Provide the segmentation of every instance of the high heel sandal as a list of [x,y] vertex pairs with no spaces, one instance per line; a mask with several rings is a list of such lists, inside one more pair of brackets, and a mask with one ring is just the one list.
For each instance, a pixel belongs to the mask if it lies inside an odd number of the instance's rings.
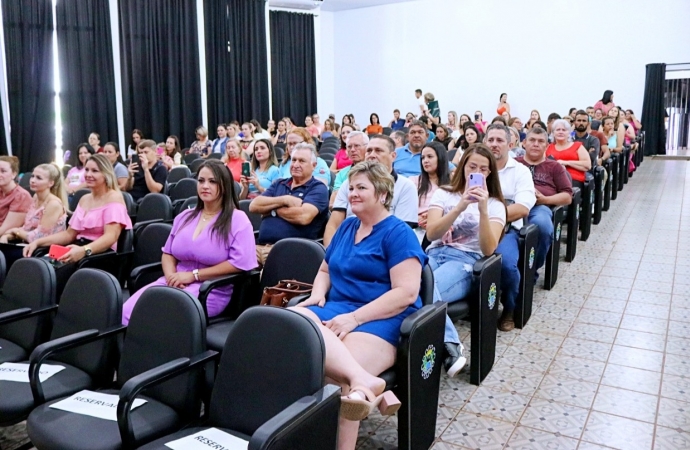
[[[351,389],[350,394],[341,398],[340,416],[346,420],[357,421],[361,421],[371,414],[374,408],[378,408],[380,412],[383,416],[389,416],[395,414],[401,406],[401,402],[392,391],[387,391],[377,396],[368,388],[362,386],[358,386]],[[357,392],[364,394],[365,398],[352,398],[349,396]]]

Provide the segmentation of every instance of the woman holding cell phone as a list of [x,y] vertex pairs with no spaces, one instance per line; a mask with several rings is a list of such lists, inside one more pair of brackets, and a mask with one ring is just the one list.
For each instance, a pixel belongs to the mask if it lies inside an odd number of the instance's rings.
[[280,171],[278,168],[278,162],[273,145],[269,139],[260,139],[255,142],[255,149],[250,162],[246,161],[242,163],[242,174],[240,182],[242,187],[240,195],[240,199],[252,199],[263,193],[275,180],[280,178]]
[[[449,186],[441,186],[433,195],[429,204],[427,216],[427,239],[432,242],[427,249],[429,264],[435,274],[434,301],[456,302],[470,294],[474,263],[484,256],[493,254],[501,238],[506,221],[506,209],[500,185],[495,159],[488,147],[483,144],[473,144],[465,151],[453,176]],[[463,368],[466,362],[462,347],[452,321],[446,318],[444,367],[452,378]]]

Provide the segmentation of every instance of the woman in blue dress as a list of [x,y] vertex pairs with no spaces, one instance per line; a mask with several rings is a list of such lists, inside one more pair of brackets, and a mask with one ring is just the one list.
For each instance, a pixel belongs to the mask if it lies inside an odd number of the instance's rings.
[[254,145],[254,152],[251,158],[251,176],[247,177],[241,176],[240,180],[241,186],[240,199],[252,199],[263,193],[275,180],[280,178],[280,172],[274,147],[270,140],[266,139],[258,139]]
[[343,392],[349,394],[342,397],[339,442],[339,449],[355,449],[359,423],[377,406],[383,415],[390,415],[396,412],[401,404],[391,391],[384,393],[385,381],[376,376],[394,365],[402,321],[422,306],[419,295],[422,267],[428,262],[411,227],[389,213],[395,182],[387,169],[379,163],[367,161],[353,167],[348,176],[350,186],[349,199],[354,216],[345,220],[338,229],[326,253],[325,259],[316,277],[311,297],[293,309],[309,317],[317,323],[323,336],[326,348],[326,376],[343,387]]

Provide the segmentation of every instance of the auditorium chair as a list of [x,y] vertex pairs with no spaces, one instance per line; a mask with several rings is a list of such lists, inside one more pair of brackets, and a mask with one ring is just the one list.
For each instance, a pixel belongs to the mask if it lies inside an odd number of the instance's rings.
[[566,215],[565,223],[567,226],[566,249],[565,262],[572,262],[576,256],[578,236],[578,230],[580,218],[580,212],[582,200],[582,193],[580,189],[576,187],[573,187],[573,195],[571,204],[565,207]]
[[580,240],[585,241],[588,239],[591,232],[593,209],[595,193],[595,179],[587,172],[588,175],[586,180],[583,184],[583,187],[581,195],[581,204],[579,214],[579,220]]
[[[250,309],[240,316],[224,345],[213,388],[207,417],[176,433],[164,437],[139,448],[143,450],[168,450],[167,443],[213,427],[247,441],[249,450],[270,449],[336,449],[340,403],[340,387],[325,384],[325,349],[321,333],[311,320],[293,311],[274,307],[263,307]],[[128,383],[121,394],[123,401],[129,403],[141,389],[155,385],[159,379],[176,370],[171,367],[169,371],[161,371],[152,376]]]
[[30,180],[32,176],[32,172],[25,172],[21,177],[19,180],[18,184],[32,195],[33,197],[34,193],[30,188]]
[[335,136],[330,136],[323,141],[323,144],[330,145],[340,146],[340,138]]
[[392,132],[393,131],[392,128],[388,127],[383,127],[383,134],[389,137]]
[[[203,311],[198,301],[184,291],[166,286],[147,289],[136,304],[125,333],[114,388],[99,391],[120,397],[117,409],[117,422],[69,412],[49,407],[62,399],[51,400],[33,410],[27,420],[27,432],[34,446],[42,450],[73,450],[132,449],[176,431],[199,418],[203,393],[203,370],[218,353],[206,350],[205,335],[206,325]],[[140,397],[147,402],[132,411],[128,396],[134,394],[132,387],[172,369],[176,372],[162,377],[161,383],[146,391],[146,395]],[[64,338],[60,345],[80,350],[96,341],[98,337],[77,335]],[[182,374],[181,368],[195,369]]]
[[175,215],[179,214],[182,203],[189,198],[193,197],[197,198],[197,191],[198,181],[193,178],[185,178],[176,183],[174,187],[170,190],[169,195],[172,202],[173,210]]
[[621,156],[619,153],[611,152],[611,158],[612,162],[611,169],[611,176],[610,176],[612,184],[611,193],[611,200],[616,200],[618,195],[620,180],[619,182],[620,168],[620,160]]
[[516,306],[514,312],[514,319],[515,327],[522,328],[527,324],[532,312],[533,295],[536,270],[535,260],[537,247],[539,238],[539,231],[537,226],[533,224],[525,224],[520,230],[518,244],[519,242],[519,255],[518,266],[520,273],[520,280],[519,291],[516,301]]
[[198,159],[200,159],[200,155],[195,153],[188,153],[186,152],[190,150],[188,148],[182,153],[184,153],[183,160],[184,164],[188,166],[194,161]]
[[121,191],[122,196],[129,216],[133,224],[136,220],[136,217],[138,208],[136,203],[130,193],[128,192]]
[[134,248],[134,252],[132,260],[131,268],[127,282],[127,287],[130,295],[136,292],[144,286],[156,280],[163,275],[162,266],[162,248],[167,241],[173,226],[168,223],[153,223],[142,229],[137,244]]
[[[625,145],[622,153],[624,157],[621,162],[622,180],[623,184],[627,184],[629,177],[629,172],[628,168],[629,168],[630,155],[631,151],[629,146]],[[621,187],[622,190],[622,186]]]
[[223,157],[224,153],[213,152],[215,153],[210,153],[207,158],[208,159],[215,159],[219,160]]
[[4,284],[7,273],[7,264],[6,259],[3,253],[1,251],[0,254],[0,290]]
[[173,217],[173,209],[171,200],[167,195],[156,193],[149,193],[141,200],[136,218],[136,222],[133,227],[135,242],[138,242],[139,236],[144,228],[149,224],[159,222],[172,221]]
[[602,204],[602,211],[607,211],[610,209],[610,205],[612,194],[612,181],[613,173],[612,175],[613,158],[611,157],[603,162],[602,166],[605,170],[607,174],[607,179],[604,185],[603,197]]
[[[85,269],[77,272],[70,278],[61,299],[60,305],[54,318],[50,340],[36,347],[24,363],[29,367],[29,382],[0,381],[0,426],[9,426],[24,420],[35,407],[54,399],[71,395],[82,390],[112,385],[117,359],[117,344],[114,339],[104,339],[121,331],[122,295],[119,284],[112,275],[94,269]],[[65,368],[43,382],[38,375],[43,364],[58,365]],[[94,342],[77,350],[62,344],[76,338],[92,337]]]
[[182,212],[189,209],[193,209],[196,208],[198,202],[198,198],[199,197],[195,196],[187,199],[182,202],[176,210],[174,208],[174,217],[176,217]]
[[322,155],[321,153],[321,158],[325,161],[328,166],[330,167],[334,159],[334,154],[330,153],[323,153]]
[[275,154],[278,161],[281,161],[285,151],[285,144],[276,144],[274,147]]
[[252,225],[255,236],[257,238],[261,223],[263,217],[259,214],[250,212],[249,209],[249,205],[251,204],[251,200],[246,199],[239,201],[239,206],[242,211],[246,214],[250,221]]
[[604,177],[606,170],[604,166],[599,166],[594,169],[594,180],[595,184],[594,197],[594,203],[592,207],[593,212],[592,217],[592,224],[598,224],[601,222],[603,207],[603,202],[605,194],[605,188]]
[[205,159],[198,158],[200,159],[196,159],[189,164],[189,168],[193,175],[194,176],[197,174],[200,167],[205,161]]
[[27,359],[35,347],[47,340],[51,332],[52,314],[56,309],[56,282],[54,270],[47,260],[36,258],[22,258],[14,264],[7,275],[0,299],[0,363],[22,361]]
[[551,208],[552,210],[552,221],[554,229],[554,236],[545,260],[544,277],[544,289],[548,290],[552,289],[556,282],[558,277],[558,270],[560,258],[560,242],[562,226],[564,225],[567,217],[567,206],[556,206]]
[[74,212],[82,197],[87,194],[91,193],[90,189],[83,188],[85,189],[80,189],[76,191],[68,197],[68,204],[70,211]]
[[188,166],[183,165],[179,165],[181,166],[176,166],[171,169],[168,174],[167,181],[167,190],[171,189],[173,185],[182,179],[187,178],[191,178],[192,174]]

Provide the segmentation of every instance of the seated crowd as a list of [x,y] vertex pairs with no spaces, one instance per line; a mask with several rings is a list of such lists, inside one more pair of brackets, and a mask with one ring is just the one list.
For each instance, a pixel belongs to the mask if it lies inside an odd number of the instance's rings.
[[[570,205],[574,187],[581,187],[613,153],[621,153],[625,147],[636,149],[635,139],[642,126],[631,111],[616,107],[610,90],[592,107],[571,110],[563,117],[553,112],[545,125],[535,109],[526,122],[512,116],[506,94],[500,94],[496,118],[488,123],[479,110],[472,116],[449,111],[446,124],[441,123],[438,99],[417,89],[419,117],[410,112],[403,118],[397,109],[384,129],[375,112],[362,132],[350,113],[338,124],[332,115],[321,125],[318,115],[306,116],[303,127],[297,127],[287,116],[262,128],[257,120],[219,124],[213,141],[205,127],[196,128],[196,140],[184,151],[174,134],[159,144],[134,129],[126,163],[113,141],[101,146],[97,132],[77,148],[72,166],[64,177],[56,165],[42,164],[33,169],[29,184],[33,197],[17,183],[18,159],[0,155],[0,246],[9,267],[19,258],[32,256],[39,248],[57,244],[70,248],[55,265],[58,291],[77,269],[80,259],[114,250],[122,232],[133,228],[122,191],[139,204],[148,194],[166,193],[170,171],[197,158],[204,161],[196,168],[197,204],[175,216],[162,256],[163,276],[134,293],[124,304],[122,323],[127,324],[138,298],[151,286],[172,286],[198,296],[203,281],[262,267],[274,243],[286,238],[322,239],[327,251],[309,297],[293,309],[314,321],[326,345],[326,377],[343,387],[339,441],[342,448],[354,448],[359,424],[377,405],[383,414],[393,414],[400,405],[392,392],[384,393],[385,381],[375,376],[394,365],[402,320],[422,306],[419,293],[422,268],[428,263],[434,274],[433,302],[457,302],[466,299],[471,290],[474,262],[495,253],[502,255],[501,286],[503,310],[497,328],[505,332],[512,331],[521,275],[518,266],[520,229],[528,223],[537,226],[536,270],[543,268],[553,238],[552,207]],[[452,319],[446,317],[442,362],[449,376],[454,377],[466,364],[465,352]],[[233,285],[213,290],[207,299],[208,316],[218,316],[229,305]],[[239,200],[249,200],[248,213],[263,216],[258,230],[254,230],[247,214],[240,209]],[[336,149],[328,162],[318,153],[322,141],[334,142]],[[71,212],[68,197],[88,188]]]

